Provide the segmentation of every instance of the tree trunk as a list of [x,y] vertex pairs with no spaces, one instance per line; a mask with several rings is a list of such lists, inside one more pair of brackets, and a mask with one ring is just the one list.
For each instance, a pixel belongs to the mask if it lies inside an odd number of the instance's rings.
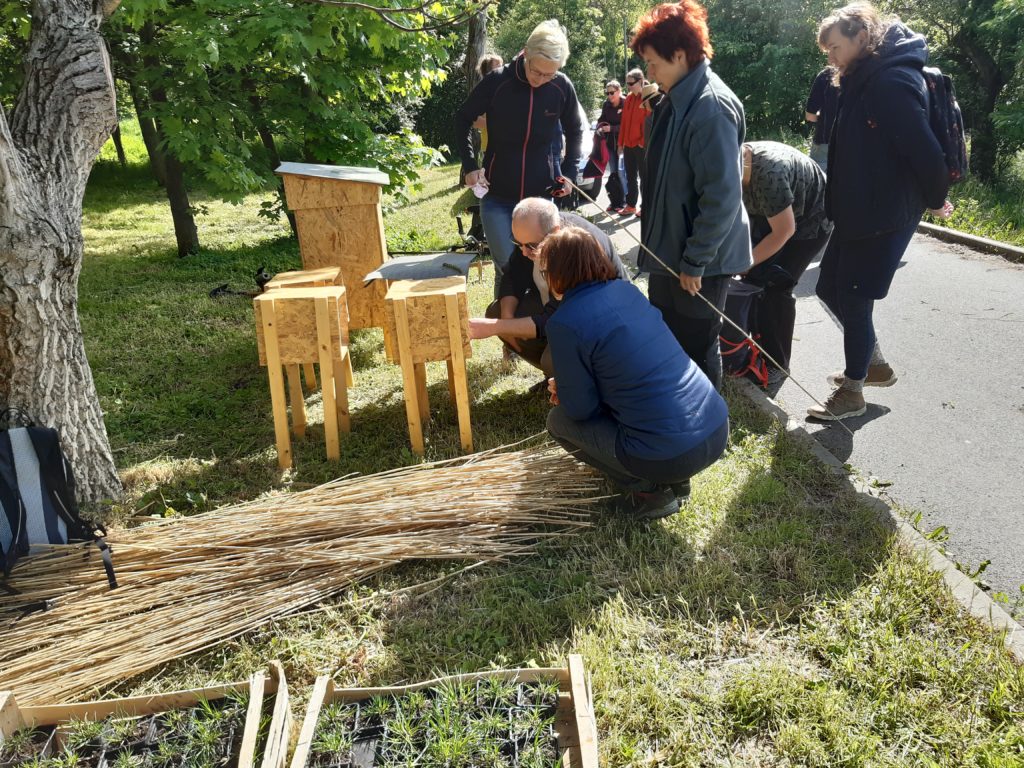
[[[251,100],[257,120],[257,129],[262,142],[268,154],[272,168],[277,169],[281,163],[273,133],[262,117],[258,98],[254,96]],[[297,227],[294,213],[285,207],[285,213],[293,234],[297,238]],[[277,194],[283,205],[285,200],[283,182],[283,178],[277,176]]]
[[468,29],[468,40],[465,64],[468,87],[470,92],[480,80],[478,69],[479,62],[486,52],[488,38],[487,25],[487,8],[484,7],[470,18]]
[[159,138],[157,134],[155,124],[152,118],[144,115],[147,110],[147,103],[139,87],[133,83],[129,81],[129,89],[140,127],[143,140],[146,147],[151,169],[159,186],[166,187],[166,164],[164,155],[159,146]]
[[[198,233],[188,196],[183,166],[173,152],[164,152],[166,175],[166,191],[171,210],[176,239],[178,256],[182,258],[199,251]],[[163,139],[160,121],[156,121],[158,135]]]
[[953,54],[975,77],[974,87],[980,92],[981,98],[979,113],[971,131],[970,169],[972,173],[984,181],[995,180],[998,148],[993,120],[993,114],[1001,92],[1008,78],[1006,73],[1002,72],[996,59],[970,28],[963,27],[950,41],[954,47]]
[[77,310],[77,289],[83,253],[82,205],[87,179],[98,153],[116,125],[116,101],[107,55],[98,28],[117,6],[117,0],[37,0],[33,5],[31,36],[25,62],[26,77],[8,122],[0,107],[0,402],[26,410],[40,423],[57,428],[76,475],[79,498],[89,501],[118,498],[122,493],[84,345]]
[[127,168],[127,162],[123,145],[121,133],[118,125],[116,125],[112,133],[112,138],[115,148],[120,166],[123,168]]

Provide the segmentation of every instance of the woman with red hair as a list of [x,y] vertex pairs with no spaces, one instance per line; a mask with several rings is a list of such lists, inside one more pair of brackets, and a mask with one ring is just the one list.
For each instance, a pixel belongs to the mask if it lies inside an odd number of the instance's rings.
[[746,132],[742,103],[709,66],[712,53],[705,8],[695,0],[684,0],[676,4],[660,4],[640,18],[630,47],[646,62],[648,76],[666,95],[656,109],[647,150],[647,183],[641,231],[643,242],[658,258],[680,275],[677,279],[642,250],[638,262],[642,270],[651,272],[648,291],[651,303],[657,307],[687,355],[697,363],[717,389],[721,387],[722,369],[718,338],[723,321],[707,302],[723,311],[731,275],[747,271],[752,262],[748,220],[742,202],[742,168],[741,149]]

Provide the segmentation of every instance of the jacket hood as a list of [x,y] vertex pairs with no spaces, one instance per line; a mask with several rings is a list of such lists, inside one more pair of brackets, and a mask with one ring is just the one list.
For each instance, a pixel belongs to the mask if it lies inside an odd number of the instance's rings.
[[900,64],[921,67],[926,64],[928,57],[927,43],[923,35],[914,32],[901,22],[894,22],[887,30],[877,51],[878,55],[887,65]]

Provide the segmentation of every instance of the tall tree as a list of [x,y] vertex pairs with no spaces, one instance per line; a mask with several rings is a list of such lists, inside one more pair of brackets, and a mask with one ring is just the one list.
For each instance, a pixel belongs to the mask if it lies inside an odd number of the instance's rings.
[[31,13],[31,35],[24,56],[24,76],[9,119],[0,105],[0,402],[25,409],[37,419],[58,429],[76,472],[82,496],[89,501],[119,496],[121,490],[84,346],[77,311],[77,294],[83,247],[81,228],[82,202],[89,173],[97,155],[116,124],[116,99],[106,50],[100,32],[101,25],[117,7],[119,0],[34,0]]

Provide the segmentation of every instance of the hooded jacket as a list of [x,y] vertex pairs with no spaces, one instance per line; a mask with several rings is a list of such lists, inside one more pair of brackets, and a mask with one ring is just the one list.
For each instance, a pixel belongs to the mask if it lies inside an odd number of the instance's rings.
[[[580,158],[583,128],[576,92],[570,79],[560,72],[551,80],[536,88],[531,86],[526,77],[524,56],[520,55],[507,65],[490,73],[476,86],[455,116],[455,146],[459,148],[463,172],[479,170],[473,150],[470,128],[478,116],[487,114],[488,141],[483,164],[491,195],[513,203],[530,196],[544,196],[558,175],[575,180]],[[565,138],[565,153],[560,169],[553,166],[550,149],[559,122]]]
[[835,224],[834,237],[846,241],[875,237],[902,229],[919,221],[926,208],[942,208],[948,191],[949,177],[942,150],[929,124],[928,89],[921,71],[928,57],[925,39],[898,22],[888,28],[877,51],[841,79],[838,115],[830,139],[825,211]]
[[[742,168],[741,149],[745,134],[745,119],[742,103],[704,60],[678,81],[656,107],[647,147],[647,186],[641,223],[643,243],[674,270],[692,276],[732,275],[746,271],[752,263],[748,218],[742,203]],[[667,274],[664,268],[642,250],[637,261],[641,269],[655,274]]]

